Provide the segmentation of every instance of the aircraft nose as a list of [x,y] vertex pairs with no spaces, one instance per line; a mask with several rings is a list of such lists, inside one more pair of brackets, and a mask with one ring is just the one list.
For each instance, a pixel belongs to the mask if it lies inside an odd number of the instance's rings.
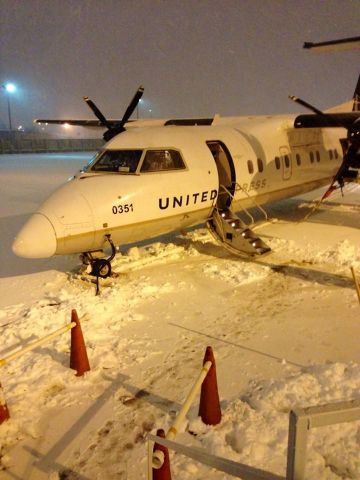
[[20,257],[31,258],[46,258],[55,254],[57,245],[55,232],[53,227],[49,220],[42,214],[35,212],[21,230],[13,242],[12,249],[15,254]]

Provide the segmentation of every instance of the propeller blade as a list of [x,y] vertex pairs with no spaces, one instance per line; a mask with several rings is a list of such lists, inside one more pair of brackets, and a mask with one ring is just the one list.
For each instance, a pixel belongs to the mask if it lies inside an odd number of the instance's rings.
[[326,116],[326,114],[320,110],[313,106],[307,102],[295,96],[290,96],[289,94],[288,98],[296,103],[297,103],[310,110],[319,115],[323,115]]
[[102,125],[107,128],[110,129],[112,128],[111,124],[107,121],[105,117],[92,100],[85,96],[86,97],[83,97],[84,100],[92,111],[93,111],[94,114],[99,120]]
[[328,41],[316,43],[310,42],[305,42],[303,46],[304,49],[313,49],[314,51],[325,52],[337,51],[341,50],[360,49],[360,36],[347,38]]
[[135,110],[144,92],[144,87],[140,86],[136,92],[133,98],[127,108],[121,121],[117,124],[104,133],[103,138],[107,141],[111,140],[117,134],[121,133],[125,130],[124,126],[131,116]]
[[135,110],[144,92],[144,87],[140,86],[136,92],[127,109],[126,110],[121,122],[123,126],[129,119]]
[[331,125],[332,125],[337,128],[338,127],[349,129],[349,127],[347,123],[345,123],[345,117],[343,120],[339,119],[339,115],[329,113],[325,113],[315,107],[307,102],[295,96],[288,96],[288,98],[295,102],[312,111],[316,114],[321,116],[325,118],[330,126]]

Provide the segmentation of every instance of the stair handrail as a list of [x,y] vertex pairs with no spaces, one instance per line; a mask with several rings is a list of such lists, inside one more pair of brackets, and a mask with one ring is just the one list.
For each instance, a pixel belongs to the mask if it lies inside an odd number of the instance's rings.
[[[225,232],[223,227],[223,223],[220,221],[218,223],[221,229],[221,234],[222,240],[224,243],[225,239]],[[221,218],[221,215],[218,207],[216,205],[215,207],[212,216],[209,220],[212,219],[215,221],[214,218],[214,213],[218,215],[217,216]]]
[[235,182],[235,191],[240,190],[245,193],[247,197],[251,200],[255,207],[256,207],[261,211],[264,216],[266,221],[268,221],[268,215],[265,209],[251,196],[249,194],[239,183]]
[[[252,226],[255,222],[255,221],[253,217],[250,213],[245,207],[241,206],[241,210],[250,218],[250,224],[246,224],[246,222],[243,223],[249,227],[251,224]],[[231,193],[228,189],[228,188],[221,184],[219,186],[219,191],[221,188],[224,189],[227,194],[234,200],[234,194]],[[239,184],[235,183],[235,192],[236,190],[236,186]]]

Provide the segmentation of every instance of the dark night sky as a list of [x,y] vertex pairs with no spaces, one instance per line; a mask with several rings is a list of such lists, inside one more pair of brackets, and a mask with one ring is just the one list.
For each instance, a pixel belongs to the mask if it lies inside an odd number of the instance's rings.
[[[89,95],[109,117],[120,117],[138,85],[145,85],[144,103],[139,116],[148,116],[151,107],[153,117],[170,117],[253,114],[294,112],[302,110],[287,99],[287,94],[295,94],[323,109],[351,98],[359,72],[360,50],[315,54],[301,48],[304,41],[316,42],[360,35],[360,0],[75,0],[0,0],[0,85],[9,80],[17,84],[18,90],[11,100],[14,123],[28,123],[35,117],[64,118],[92,118],[92,114],[82,100],[82,96]],[[0,125],[7,126],[7,112],[4,92],[0,90]]]

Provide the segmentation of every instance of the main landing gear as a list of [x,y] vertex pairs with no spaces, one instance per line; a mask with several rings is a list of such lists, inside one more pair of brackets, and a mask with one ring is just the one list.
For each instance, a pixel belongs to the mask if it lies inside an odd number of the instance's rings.
[[110,234],[106,234],[105,236],[111,247],[111,255],[107,259],[101,258],[94,258],[90,252],[83,253],[80,257],[84,265],[90,265],[91,267],[90,275],[96,277],[96,295],[100,294],[99,293],[99,278],[108,278],[111,274],[111,262],[114,258],[116,253],[116,249],[112,240]]

